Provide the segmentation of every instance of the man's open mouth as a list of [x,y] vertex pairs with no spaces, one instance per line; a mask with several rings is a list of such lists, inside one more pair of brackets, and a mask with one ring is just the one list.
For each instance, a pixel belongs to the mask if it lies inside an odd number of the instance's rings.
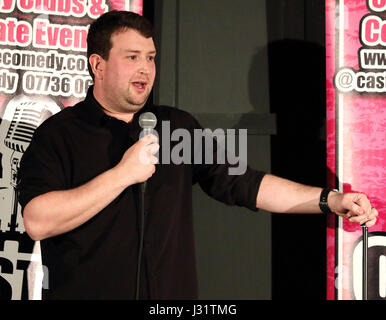
[[139,89],[143,89],[145,88],[147,84],[146,82],[136,81],[131,83],[135,86],[135,87]]

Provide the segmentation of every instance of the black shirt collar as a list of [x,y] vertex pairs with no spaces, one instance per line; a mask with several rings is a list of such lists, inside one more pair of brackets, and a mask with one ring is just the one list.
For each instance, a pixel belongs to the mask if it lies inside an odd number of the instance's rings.
[[101,106],[94,97],[93,92],[93,86],[91,86],[88,90],[86,97],[83,102],[79,105],[79,108],[80,114],[83,119],[96,125],[100,125],[101,124],[103,119],[104,119],[108,116],[103,112],[103,110]]

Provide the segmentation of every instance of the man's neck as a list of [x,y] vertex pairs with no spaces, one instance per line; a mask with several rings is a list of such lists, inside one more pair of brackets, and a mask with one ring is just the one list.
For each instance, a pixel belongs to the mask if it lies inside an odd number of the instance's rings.
[[98,90],[96,90],[94,85],[93,95],[94,97],[101,107],[104,113],[109,116],[125,122],[128,123],[132,122],[134,115],[137,112],[122,112],[114,111],[110,110],[105,107],[104,99],[98,94]]

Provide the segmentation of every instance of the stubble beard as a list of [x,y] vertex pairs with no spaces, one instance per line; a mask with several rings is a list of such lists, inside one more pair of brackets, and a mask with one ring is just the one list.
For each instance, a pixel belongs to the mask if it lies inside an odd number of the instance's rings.
[[135,113],[142,109],[143,107],[146,103],[149,97],[151,91],[149,90],[143,97],[143,98],[133,96],[135,95],[129,92],[129,94],[125,99],[125,105],[124,109],[129,112],[134,113]]

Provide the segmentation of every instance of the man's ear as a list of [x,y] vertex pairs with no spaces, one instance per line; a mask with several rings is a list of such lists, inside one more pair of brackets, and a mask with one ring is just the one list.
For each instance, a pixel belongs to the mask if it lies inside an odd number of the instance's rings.
[[89,58],[89,63],[92,69],[93,74],[95,79],[103,79],[103,75],[105,66],[105,61],[100,55],[96,54],[92,54]]

